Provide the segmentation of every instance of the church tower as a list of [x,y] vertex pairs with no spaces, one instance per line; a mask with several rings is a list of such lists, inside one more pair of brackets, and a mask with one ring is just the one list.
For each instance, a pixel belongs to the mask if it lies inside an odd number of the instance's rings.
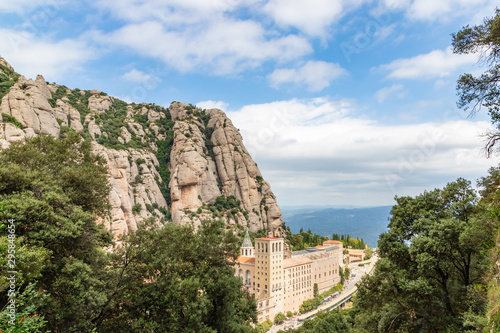
[[254,251],[254,247],[252,244],[249,234],[247,229],[246,232],[245,237],[240,249],[240,255],[244,257],[254,257],[255,255]]

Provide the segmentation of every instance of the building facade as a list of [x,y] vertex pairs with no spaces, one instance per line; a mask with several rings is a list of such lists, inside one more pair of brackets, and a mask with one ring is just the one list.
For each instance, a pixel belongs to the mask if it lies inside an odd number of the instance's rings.
[[297,311],[305,300],[313,298],[313,292],[314,284],[317,284],[320,293],[329,289],[340,282],[339,268],[343,263],[343,247],[341,242],[337,243],[330,241],[324,242],[322,246],[312,247],[302,251],[290,252],[285,246],[283,238],[269,237],[255,239],[255,248],[247,232],[240,250],[240,255],[236,261],[235,274],[243,281],[244,289],[257,300],[257,309],[258,321],[273,320],[276,314]]

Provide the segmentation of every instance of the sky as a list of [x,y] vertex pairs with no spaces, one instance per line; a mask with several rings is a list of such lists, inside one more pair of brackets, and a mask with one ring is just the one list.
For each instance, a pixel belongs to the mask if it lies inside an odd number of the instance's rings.
[[155,103],[167,107],[173,101],[191,103],[203,108],[217,107],[225,111],[243,136],[245,144],[276,196],[280,206],[322,205],[329,206],[364,206],[393,205],[395,196],[415,195],[445,185],[461,176],[473,182],[486,175],[489,168],[498,164],[498,154],[487,160],[482,150],[484,139],[481,135],[491,129],[490,120],[484,110],[472,117],[456,106],[456,81],[461,73],[481,74],[486,68],[475,55],[457,55],[452,52],[450,35],[466,25],[482,24],[484,17],[493,16],[496,2],[488,0],[178,0],[17,0],[0,2],[0,54],[20,73],[31,79],[42,73],[47,81],[82,89],[98,89],[126,101]]

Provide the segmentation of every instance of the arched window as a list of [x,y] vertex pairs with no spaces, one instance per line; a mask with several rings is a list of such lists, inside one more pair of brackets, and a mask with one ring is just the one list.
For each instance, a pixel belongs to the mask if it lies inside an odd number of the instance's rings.
[[246,270],[245,277],[245,284],[247,285],[251,285],[251,274],[250,270]]
[[243,270],[241,269],[239,269],[238,274],[239,277],[242,282],[243,282]]

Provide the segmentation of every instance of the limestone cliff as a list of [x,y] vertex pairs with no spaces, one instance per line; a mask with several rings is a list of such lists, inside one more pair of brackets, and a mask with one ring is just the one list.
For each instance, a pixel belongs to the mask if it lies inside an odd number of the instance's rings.
[[128,104],[97,90],[85,91],[47,83],[40,74],[35,80],[27,79],[16,73],[4,59],[0,58],[0,127],[0,147],[4,148],[15,142],[43,133],[58,137],[71,130],[79,132],[93,141],[95,151],[104,157],[108,164],[109,180],[112,189],[110,195],[111,210],[109,215],[99,219],[118,237],[130,230],[135,230],[138,222],[147,218],[184,223],[192,221],[197,225],[202,219],[211,218],[221,219],[230,226],[249,229],[255,232],[262,228],[272,235],[278,235],[282,224],[281,213],[273,193],[246,149],[240,134],[223,111],[216,109],[202,110],[188,104],[174,102],[167,108],[151,104]]

